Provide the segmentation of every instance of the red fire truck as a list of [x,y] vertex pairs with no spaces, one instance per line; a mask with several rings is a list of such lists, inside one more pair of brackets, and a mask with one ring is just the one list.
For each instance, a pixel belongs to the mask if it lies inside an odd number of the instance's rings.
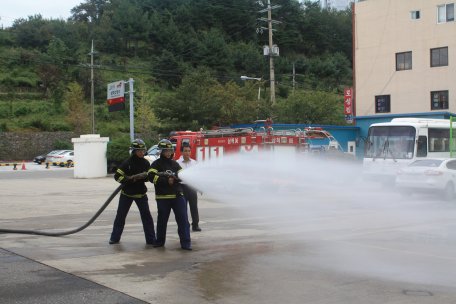
[[263,151],[267,151],[278,152],[287,154],[292,153],[301,153],[304,155],[318,155],[326,158],[326,149],[321,146],[311,146],[311,140],[315,138],[322,139],[326,138],[329,139],[329,148],[333,147],[337,150],[341,150],[340,145],[330,133],[318,127],[301,129],[274,131],[272,125],[272,119],[255,121],[262,124],[264,122],[265,126],[260,127],[258,131],[253,128],[221,128],[215,127],[211,130],[194,132],[192,131],[180,131],[172,132],[169,139],[175,146],[174,160],[181,158],[181,146],[185,143],[191,144],[191,158],[202,161],[214,158],[221,158],[232,153],[257,153]]

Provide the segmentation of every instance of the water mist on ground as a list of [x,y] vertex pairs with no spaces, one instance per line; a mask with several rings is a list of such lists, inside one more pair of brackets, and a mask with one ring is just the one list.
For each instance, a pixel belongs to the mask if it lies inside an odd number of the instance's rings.
[[[250,220],[252,224],[267,230],[272,239],[309,244],[313,244],[319,256],[329,256],[322,267],[334,268],[343,271],[352,271],[390,279],[420,282],[456,285],[456,278],[450,279],[442,273],[450,267],[456,271],[456,259],[451,259],[448,252],[442,254],[441,250],[449,249],[456,255],[456,250],[447,246],[456,240],[456,235],[448,226],[441,227],[435,224],[453,221],[456,214],[456,205],[443,202],[437,198],[422,196],[410,199],[403,199],[395,189],[384,188],[380,183],[367,183],[362,181],[362,164],[354,162],[334,162],[308,158],[298,158],[294,155],[275,153],[260,153],[256,154],[237,154],[209,160],[181,172],[180,179],[203,192],[205,196],[234,209],[245,218]],[[426,257],[435,255],[445,262],[441,267],[431,268],[424,266]],[[390,254],[402,253],[411,252],[412,259],[397,259]],[[426,245],[435,244],[438,250],[430,246],[423,246],[419,243]],[[312,257],[301,257],[312,261]],[[354,243],[349,247],[341,245]],[[331,257],[336,250],[337,256]]]

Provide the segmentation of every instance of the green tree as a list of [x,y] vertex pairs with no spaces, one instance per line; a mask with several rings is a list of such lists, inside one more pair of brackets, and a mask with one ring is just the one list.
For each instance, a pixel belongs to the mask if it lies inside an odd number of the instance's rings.
[[113,28],[119,31],[124,40],[126,46],[127,42],[131,39],[134,43],[135,47],[134,54],[137,57],[138,51],[139,42],[146,40],[149,35],[150,27],[150,23],[148,19],[148,12],[144,13],[139,5],[138,0],[125,0],[120,3],[119,8],[115,12],[113,16]]
[[74,21],[85,22],[93,22],[99,19],[103,15],[105,6],[108,2],[108,0],[86,0],[86,1],[74,7],[71,11],[72,15],[71,19]]
[[277,120],[278,123],[299,124],[330,125],[345,125],[343,107],[343,97],[323,92],[319,92],[307,93],[298,89],[293,94],[279,104],[280,108],[278,112],[279,116]]
[[145,138],[145,134],[150,132],[157,124],[154,112],[152,106],[154,98],[156,94],[151,93],[147,91],[144,82],[138,82],[140,95],[136,94],[135,111],[135,129],[143,134],[143,138]]
[[163,133],[169,132],[175,130],[198,130],[201,128],[207,128],[216,125],[220,115],[221,105],[212,99],[209,89],[218,83],[211,78],[208,70],[201,68],[189,75],[183,78],[182,83],[176,90],[176,94],[171,96],[163,96],[157,99],[153,106],[154,111],[156,116],[159,120],[158,132]]
[[65,99],[67,103],[67,111],[68,109],[67,121],[74,127],[77,137],[87,128],[89,121],[89,115],[90,111],[86,102],[84,99],[84,95],[81,87],[75,81],[68,86],[69,91],[65,94]]
[[25,48],[38,48],[42,50],[47,46],[51,38],[51,32],[49,27],[47,26],[48,22],[39,14],[32,16],[28,16],[28,19],[20,18],[15,20],[13,24],[12,29],[15,34],[15,40],[18,45]]
[[57,38],[53,35],[52,38],[49,43],[50,44],[46,47],[47,51],[46,52],[47,56],[46,60],[56,63],[63,63],[66,59],[68,49],[65,44],[61,39]]

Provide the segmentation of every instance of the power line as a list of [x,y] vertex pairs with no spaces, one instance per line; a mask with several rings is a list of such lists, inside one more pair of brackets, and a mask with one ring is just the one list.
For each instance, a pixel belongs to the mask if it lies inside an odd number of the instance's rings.
[[245,5],[239,5],[226,3],[213,1],[214,0],[204,0],[210,3],[220,4],[229,6],[242,7],[248,8],[252,9],[254,7]]

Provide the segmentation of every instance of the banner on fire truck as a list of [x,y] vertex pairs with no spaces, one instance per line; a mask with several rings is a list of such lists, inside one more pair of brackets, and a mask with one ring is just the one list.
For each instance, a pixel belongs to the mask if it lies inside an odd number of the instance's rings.
[[345,112],[344,110],[345,115],[345,119],[347,123],[353,123],[352,106],[353,99],[352,98],[352,93],[353,93],[352,89],[345,89],[344,94],[344,104]]

